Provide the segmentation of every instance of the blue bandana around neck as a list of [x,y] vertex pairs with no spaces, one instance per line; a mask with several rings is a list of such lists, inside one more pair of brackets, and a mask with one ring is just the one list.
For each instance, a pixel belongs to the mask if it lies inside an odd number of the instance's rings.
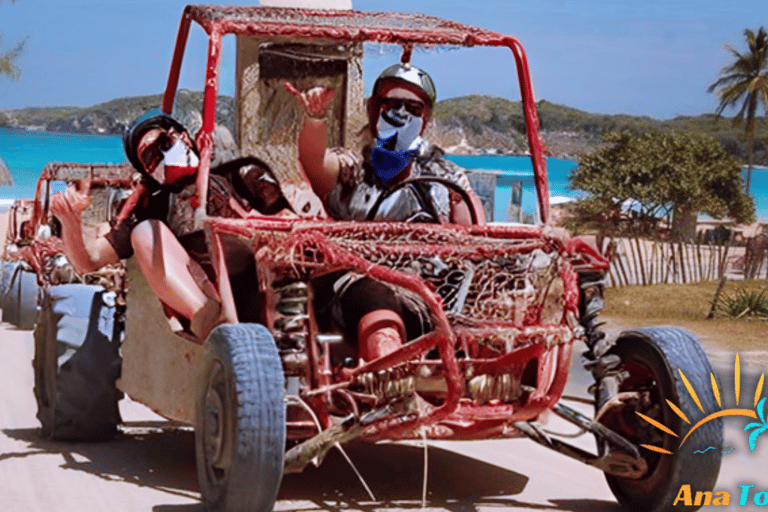
[[[378,177],[385,182],[389,181],[399,175],[402,171],[408,167],[416,153],[417,150],[399,151],[388,149],[384,144],[380,142],[381,138],[377,137],[377,145],[372,149],[371,156],[371,162]],[[393,134],[391,137],[397,137]]]

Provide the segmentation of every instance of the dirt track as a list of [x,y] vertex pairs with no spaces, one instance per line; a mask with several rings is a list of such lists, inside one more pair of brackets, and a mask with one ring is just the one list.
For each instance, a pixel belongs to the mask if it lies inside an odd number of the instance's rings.
[[[397,510],[460,511],[541,511],[606,512],[619,510],[600,472],[523,439],[491,442],[431,443],[428,454],[429,471],[427,508],[422,508],[423,449],[417,445],[397,444],[350,446],[348,452],[377,498],[372,502],[344,459],[334,451],[320,469],[311,468],[302,474],[285,476],[276,511],[393,511]],[[17,330],[4,323],[0,327],[0,377],[0,510],[7,512],[89,511],[138,512],[202,512],[195,471],[193,431],[181,429],[165,431],[142,428],[133,423],[115,441],[106,443],[60,443],[39,439],[31,364],[33,351],[32,332]],[[745,421],[733,419],[727,423],[726,442],[737,448],[735,455],[725,455],[718,488],[731,492],[733,506],[738,502],[738,483],[754,483],[761,454],[750,454],[742,430]],[[157,417],[136,403],[124,401],[121,406],[126,422],[156,421]],[[584,394],[588,380],[582,372],[574,371],[567,393]],[[575,428],[553,421],[547,426],[553,430],[575,433]],[[591,438],[583,436],[574,441],[590,450],[594,444]],[[754,390],[754,385],[745,383],[745,389]]]

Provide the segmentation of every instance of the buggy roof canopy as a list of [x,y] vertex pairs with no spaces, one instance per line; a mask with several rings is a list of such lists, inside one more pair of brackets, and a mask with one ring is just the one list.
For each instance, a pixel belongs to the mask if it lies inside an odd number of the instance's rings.
[[366,12],[343,10],[318,10],[245,6],[188,5],[184,13],[202,26],[209,34],[216,32],[249,36],[268,35],[323,37],[339,41],[352,42],[365,41],[400,44],[453,45],[472,46],[476,45],[507,46],[514,42],[514,37],[427,15],[380,12]]

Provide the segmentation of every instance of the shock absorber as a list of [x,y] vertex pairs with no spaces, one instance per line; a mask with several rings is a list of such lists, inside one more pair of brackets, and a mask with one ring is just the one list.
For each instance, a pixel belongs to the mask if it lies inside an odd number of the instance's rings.
[[303,282],[294,282],[276,289],[277,301],[275,307],[276,312],[282,315],[274,321],[275,341],[283,361],[285,375],[297,375],[303,373],[306,367],[307,359],[305,350],[308,333],[307,323],[309,318],[307,313],[308,293],[308,285]]
[[584,353],[584,368],[592,373],[595,382],[590,388],[590,392],[594,394],[596,399],[596,412],[601,410],[604,404],[617,395],[621,382],[625,376],[618,368],[622,362],[618,355],[608,353],[613,343],[606,338],[606,334],[601,328],[605,323],[598,320],[598,316],[604,307],[604,280],[603,276],[590,273],[579,274],[579,282],[581,298],[580,303],[580,322],[585,331],[585,339],[588,349]]

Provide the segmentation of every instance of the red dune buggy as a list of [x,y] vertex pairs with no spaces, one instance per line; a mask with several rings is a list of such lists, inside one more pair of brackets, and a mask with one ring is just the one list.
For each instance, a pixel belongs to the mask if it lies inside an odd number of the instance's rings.
[[[119,344],[122,366],[119,378],[107,383],[170,419],[194,425],[199,479],[204,503],[209,510],[271,511],[284,472],[301,471],[308,463],[320,461],[331,446],[357,438],[365,440],[528,438],[604,471],[619,502],[628,510],[668,510],[682,482],[702,491],[713,488],[720,467],[720,449],[694,456],[693,447],[722,445],[722,424],[715,420],[696,430],[684,446],[640,417],[637,411],[681,434],[687,426],[666,404],[672,401],[692,419],[700,415],[676,372],[680,367],[696,387],[707,382],[710,366],[700,346],[691,334],[675,328],[638,329],[608,340],[597,321],[609,261],[581,240],[551,235],[546,162],[526,56],[514,37],[424,15],[245,7],[189,6],[184,9],[162,109],[169,114],[179,107],[179,77],[191,28],[201,26],[207,40],[206,65],[197,141],[202,159],[197,184],[199,204],[204,204],[216,125],[229,123],[241,154],[257,156],[270,165],[297,217],[209,218],[199,211],[195,221],[205,231],[224,307],[238,323],[219,326],[206,341],[178,333],[133,260],[126,261],[127,288],[114,290],[119,300],[94,302],[86,318],[112,318],[108,328],[89,329],[68,367],[54,357],[63,314],[57,313],[62,294],[51,292],[38,325],[36,386],[44,431],[53,437],[85,438],[112,435],[120,416],[106,414],[101,422],[88,421],[103,407],[110,410],[118,395],[110,389],[91,392],[103,399],[98,407],[70,398],[62,377],[76,372],[78,352],[108,353],[91,359],[114,376],[114,347]],[[328,219],[303,179],[295,151],[301,111],[282,86],[287,81],[301,85],[327,84],[343,91],[335,98],[332,143],[354,147],[364,120],[362,68],[364,42],[396,48],[404,61],[418,48],[487,46],[507,49],[514,61],[536,190],[538,224],[492,223],[483,226],[382,222],[341,222]],[[334,331],[317,315],[315,298],[323,275],[346,269],[378,279],[428,307],[433,329],[394,352],[361,364],[347,357],[347,333]],[[584,364],[592,373],[596,420],[560,404],[576,340],[585,342]],[[597,445],[594,454],[548,436],[535,421],[549,410],[595,434]],[[229,76],[221,65],[228,39],[236,41],[235,100],[223,108],[218,84]],[[640,445],[662,448],[667,455]]]

